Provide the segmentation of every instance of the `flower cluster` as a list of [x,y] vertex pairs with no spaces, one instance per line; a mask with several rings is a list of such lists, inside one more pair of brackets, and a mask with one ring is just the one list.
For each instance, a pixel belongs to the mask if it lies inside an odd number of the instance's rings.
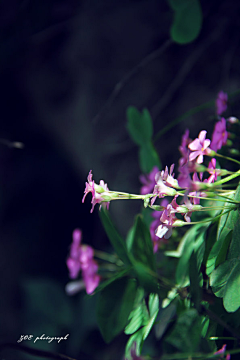
[[73,239],[72,243],[70,247],[70,252],[69,256],[66,261],[69,272],[69,277],[72,279],[76,279],[81,269],[82,275],[83,282],[74,283],[70,283],[67,288],[69,293],[74,292],[78,284],[80,290],[84,285],[88,294],[92,293],[98,285],[100,281],[100,276],[97,274],[98,268],[97,262],[93,259],[94,251],[92,247],[87,245],[81,245],[82,233],[80,229],[75,229],[73,232]]

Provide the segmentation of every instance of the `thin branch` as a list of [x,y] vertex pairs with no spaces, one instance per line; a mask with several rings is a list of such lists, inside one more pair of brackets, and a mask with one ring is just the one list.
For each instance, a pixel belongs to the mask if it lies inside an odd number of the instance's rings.
[[159,48],[151,53],[147,56],[137,65],[129,72],[128,72],[122,80],[116,84],[112,92],[106,102],[95,117],[92,119],[93,123],[96,123],[104,114],[111,106],[116,97],[117,97],[126,84],[127,84],[132,77],[138,73],[138,72],[152,61],[154,60],[164,53],[164,51],[174,42],[170,39],[169,39]]

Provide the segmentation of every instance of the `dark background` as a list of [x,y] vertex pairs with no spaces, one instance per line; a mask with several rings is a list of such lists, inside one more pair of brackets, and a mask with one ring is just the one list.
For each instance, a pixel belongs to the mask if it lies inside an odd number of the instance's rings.
[[[94,313],[95,298],[87,299],[83,293],[69,299],[63,290],[68,280],[68,272],[65,264],[73,229],[80,227],[83,232],[83,241],[99,249],[111,250],[99,220],[97,206],[91,215],[90,194],[83,205],[81,201],[88,172],[92,168],[95,181],[105,179],[110,189],[138,193],[140,185],[137,147],[130,140],[126,130],[126,109],[130,104],[140,109],[147,107],[153,117],[155,132],[191,108],[214,99],[220,89],[230,93],[240,88],[240,3],[234,0],[216,1],[201,0],[203,12],[203,28],[197,40],[187,45],[172,44],[159,56],[138,71],[124,86],[118,95],[97,120],[93,119],[108,99],[115,85],[145,57],[159,48],[169,39],[169,31],[173,17],[167,1],[159,0],[81,0],[5,0],[0,3],[0,138],[11,141],[21,141],[24,145],[23,150],[0,144],[0,268],[1,274],[0,319],[0,341],[16,343],[21,334],[63,336],[69,333],[69,340],[59,343],[36,342],[35,347],[62,352],[79,359],[90,359],[109,360],[122,358],[126,339],[123,335],[106,347],[96,328]],[[155,144],[164,166],[178,161],[178,148],[182,134],[187,126],[193,139],[202,128],[211,131],[213,127],[211,117],[215,111],[213,107],[187,119],[166,134]],[[126,234],[141,203],[123,202],[110,204],[111,214],[122,234]],[[239,116],[238,98],[230,104],[229,115]],[[23,345],[34,346],[33,341],[25,341]],[[20,359],[20,353],[14,357]]]

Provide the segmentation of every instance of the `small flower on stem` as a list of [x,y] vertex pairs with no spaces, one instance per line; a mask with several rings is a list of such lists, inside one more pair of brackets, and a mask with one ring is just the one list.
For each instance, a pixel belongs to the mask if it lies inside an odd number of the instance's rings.
[[155,177],[156,184],[154,188],[153,194],[156,195],[152,198],[151,203],[151,205],[153,205],[157,197],[162,198],[166,196],[175,196],[177,192],[175,192],[177,191],[171,187],[174,187],[179,188],[178,182],[174,177],[173,171],[174,167],[174,163],[170,168],[170,172],[168,172],[168,168],[167,167],[162,171],[157,173]]
[[204,182],[211,183],[215,182],[216,180],[217,182],[217,177],[221,174],[221,170],[220,169],[216,169],[216,159],[214,158],[213,157],[209,163],[208,167],[208,171],[210,175],[210,177],[209,178],[204,180]]
[[204,130],[200,132],[198,138],[197,138],[187,146],[192,151],[189,156],[189,160],[192,161],[197,158],[197,163],[200,164],[203,162],[203,155],[207,155],[210,153],[210,149],[207,148],[210,146],[211,141],[208,139],[206,139],[206,135],[207,131]]
[[155,177],[159,170],[157,166],[154,166],[152,170],[149,174],[145,175],[141,174],[139,178],[141,182],[143,185],[141,188],[140,193],[143,195],[151,193],[153,191],[155,184]]
[[[222,348],[216,352],[215,351],[214,355],[219,354],[220,354],[219,360],[220,358],[222,359],[224,358],[224,354],[226,350],[226,344],[224,344]],[[229,360],[230,360],[230,354],[226,354],[226,358],[224,359]]]
[[226,145],[228,136],[228,133],[226,129],[226,121],[222,116],[221,120],[216,123],[214,129],[212,137],[211,145],[211,149],[215,151],[220,150],[224,144],[225,145]]
[[72,279],[76,279],[80,271],[82,271],[82,275],[83,281],[77,281],[69,283],[66,287],[67,294],[72,294],[76,293],[76,289],[80,290],[85,287],[88,294],[92,293],[98,285],[100,281],[100,276],[97,274],[98,268],[97,262],[93,259],[94,251],[92,247],[87,245],[81,245],[82,233],[78,228],[73,231],[73,239],[72,243],[70,247],[70,253],[68,258],[66,262],[69,272],[69,277]]
[[94,207],[97,203],[101,204],[99,210],[103,204],[108,210],[110,202],[108,201],[111,200],[111,199],[107,185],[108,184],[105,184],[103,180],[101,180],[99,185],[95,184],[93,180],[92,179],[92,170],[90,170],[87,180],[86,185],[84,192],[84,197],[83,195],[82,204],[85,200],[86,195],[90,192],[92,193],[92,199],[91,204],[92,202],[92,208],[90,212],[92,213],[94,209]]
[[[160,220],[161,214],[162,216],[163,211],[153,211],[151,215],[154,219],[150,225],[150,233],[153,243],[153,247],[154,253],[156,253],[161,245],[161,244],[166,243],[166,239],[164,238],[159,238],[156,234],[156,230],[161,223]],[[168,201],[165,199],[164,198],[161,202],[161,206],[165,207],[168,205]]]
[[216,113],[217,115],[221,115],[223,112],[227,110],[228,95],[222,91],[220,91],[217,96],[216,102],[215,103],[216,109]]

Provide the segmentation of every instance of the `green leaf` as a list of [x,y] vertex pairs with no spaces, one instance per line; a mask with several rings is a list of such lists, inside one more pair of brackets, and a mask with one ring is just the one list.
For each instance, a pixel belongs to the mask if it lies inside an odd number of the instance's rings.
[[90,298],[94,293],[94,295],[101,291],[107,286],[116,280],[127,275],[132,268],[132,266],[121,271],[114,275],[109,279],[108,279],[103,282],[95,289],[93,294],[89,295]]
[[156,294],[150,294],[149,297],[149,302],[148,304],[150,316],[153,316],[158,309],[159,311],[159,296]]
[[144,289],[140,287],[137,289],[137,293],[134,304],[134,307],[129,316],[129,323],[126,327],[124,332],[129,335],[134,333],[135,332],[142,326],[146,325],[149,319],[149,315],[144,297]]
[[151,140],[153,133],[153,129],[152,120],[150,114],[147,109],[144,109],[142,113],[139,112],[135,107],[131,106],[127,108],[127,117],[128,121],[127,124],[127,129],[129,133],[129,134],[134,142],[139,145],[143,145]]
[[97,320],[100,331],[104,339],[107,343],[111,342],[115,336],[116,336],[123,330],[126,325],[128,321],[129,316],[134,304],[134,300],[136,296],[137,288],[137,284],[135,280],[124,277],[116,280],[103,289],[100,294],[97,305]]
[[155,257],[153,251],[153,246],[149,230],[145,223],[144,223],[141,215],[137,215],[135,221],[132,233],[131,234],[131,243],[129,240],[129,251],[134,260],[145,265],[150,269],[155,272],[156,270],[156,262]]
[[130,265],[131,263],[128,256],[126,244],[120,235],[115,228],[110,218],[106,209],[102,208],[99,212],[101,221],[107,234],[110,241],[114,249],[119,257],[126,265]]
[[170,322],[175,315],[176,313],[176,306],[174,302],[168,306],[163,309],[161,309],[160,315],[158,319],[158,322],[156,326],[156,338],[159,340],[163,335],[168,326],[169,326]]
[[215,269],[212,273],[210,277],[210,284],[214,293],[218,297],[223,297],[223,303],[226,311],[231,312],[235,312],[240,306],[240,262],[238,258],[234,258],[236,259],[227,260]]
[[171,302],[178,296],[178,289],[175,287],[169,291],[167,295],[167,298],[164,299],[162,303],[162,307],[163,309],[168,307]]
[[157,309],[150,319],[148,323],[144,328],[143,335],[143,340],[147,340],[146,339],[148,336],[154,324],[159,311],[159,309]]
[[142,346],[143,342],[143,336],[144,328],[142,328],[140,329],[130,337],[127,343],[125,350],[125,357],[126,359],[130,359],[131,358],[130,351],[132,347],[134,342],[136,343],[136,353],[138,357],[140,354],[140,350]]
[[200,286],[200,282],[202,279],[202,274],[200,274],[198,266],[196,253],[193,252],[190,259],[189,269],[190,283],[190,292],[192,300],[195,306],[198,311],[200,310],[200,307],[202,295],[202,290]]
[[141,171],[144,173],[150,173],[154,166],[157,166],[160,170],[161,168],[161,163],[158,155],[151,141],[148,141],[141,145],[141,146],[139,149],[139,159]]
[[187,286],[189,283],[189,262],[193,251],[201,253],[201,255],[198,259],[198,267],[200,266],[203,259],[204,252],[202,247],[200,246],[204,246],[205,234],[207,229],[210,224],[196,224],[192,228],[188,230],[184,236],[187,239],[184,239],[184,246],[182,250],[182,254],[177,266],[176,275],[176,281],[178,285],[183,286]]
[[201,337],[201,319],[196,309],[190,308],[192,309],[188,309],[181,313],[177,319],[176,325],[170,334],[165,340],[179,350],[183,352],[188,353],[186,352],[192,353],[197,350]]
[[174,15],[174,20],[170,30],[171,38],[176,42],[180,44],[185,44],[194,41],[198,36],[200,32],[202,25],[202,12],[200,2],[199,0],[169,0],[169,4],[175,12]]
[[148,267],[139,262],[134,262],[133,264],[135,273],[140,285],[141,286],[145,289],[147,293],[158,293],[159,291],[159,289],[157,279],[157,274],[153,273],[153,271]]

